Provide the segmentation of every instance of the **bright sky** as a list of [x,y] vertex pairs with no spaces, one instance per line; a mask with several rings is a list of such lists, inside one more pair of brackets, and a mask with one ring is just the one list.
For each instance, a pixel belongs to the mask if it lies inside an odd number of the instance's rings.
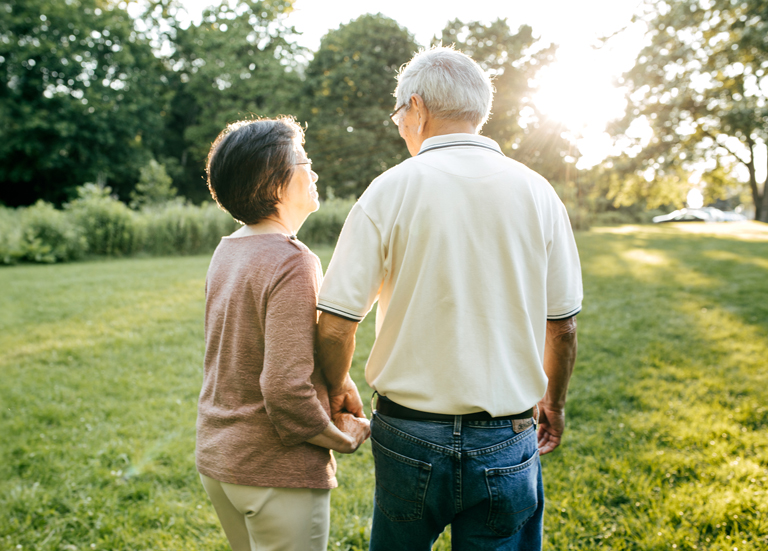
[[[537,2],[517,0],[444,0],[438,3],[424,0],[296,0],[288,21],[301,35],[297,41],[312,50],[317,49],[323,34],[366,13],[381,13],[396,20],[414,34],[418,43],[428,45],[432,37],[439,34],[450,19],[487,22],[504,17],[513,30],[526,23],[547,43],[554,42],[560,46],[556,63],[540,73],[540,92],[536,98],[540,108],[566,124],[583,155],[577,166],[588,167],[598,163],[611,152],[612,142],[605,130],[606,122],[622,115],[625,104],[622,91],[614,87],[614,79],[632,66],[643,41],[643,28],[630,25],[632,16],[641,0],[548,0]],[[218,0],[184,0],[184,5],[193,19],[198,19],[203,8]],[[610,35],[627,28],[598,50],[599,37]]]

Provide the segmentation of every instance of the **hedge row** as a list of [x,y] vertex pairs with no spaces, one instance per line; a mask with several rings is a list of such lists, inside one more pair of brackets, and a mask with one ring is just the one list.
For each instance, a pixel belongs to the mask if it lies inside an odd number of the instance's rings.
[[[239,226],[229,215],[210,203],[198,206],[176,200],[135,211],[109,195],[109,188],[102,189],[87,185],[80,189],[80,197],[64,206],[62,211],[41,200],[31,207],[12,209],[0,206],[0,264],[14,264],[20,262],[52,263],[70,261],[92,256],[170,255],[205,254],[212,252],[222,237],[235,231]],[[306,242],[313,244],[327,243],[333,244],[354,201],[335,199],[324,203],[320,211],[310,216],[298,236]]]

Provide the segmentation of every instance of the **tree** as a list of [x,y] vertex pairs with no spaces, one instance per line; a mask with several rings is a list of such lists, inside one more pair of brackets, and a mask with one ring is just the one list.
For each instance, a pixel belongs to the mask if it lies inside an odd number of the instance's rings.
[[[660,182],[682,170],[692,171],[697,165],[707,167],[704,179],[714,186],[724,181],[724,168],[740,164],[746,168],[757,220],[768,222],[768,186],[756,178],[755,151],[760,143],[768,143],[768,81],[765,74],[768,69],[768,4],[763,0],[666,0],[647,4],[645,13],[636,16],[647,23],[649,44],[639,53],[635,66],[624,76],[630,90],[628,114],[622,126],[625,130],[634,119],[645,118],[653,129],[653,138],[634,160],[634,171],[649,171]],[[691,186],[688,182],[680,180],[681,187]]]
[[433,39],[433,44],[453,45],[474,59],[494,80],[495,92],[492,114],[482,133],[496,140],[507,155],[525,164],[552,181],[565,182],[573,176],[569,172],[579,154],[572,143],[563,136],[566,130],[562,124],[547,118],[541,114],[531,99],[535,91],[534,82],[537,72],[555,59],[556,45],[541,45],[530,26],[523,25],[514,34],[505,19],[499,19],[491,23],[451,21],[444,29],[439,39]]
[[295,56],[302,50],[286,38],[293,30],[284,26],[284,18],[291,10],[292,0],[243,0],[231,3],[223,2],[204,11],[201,23],[182,28],[173,16],[173,4],[160,7],[169,11],[167,36],[173,51],[168,60],[173,70],[171,84],[174,93],[165,134],[166,147],[158,160],[165,164],[182,195],[198,200],[207,197],[208,192],[204,182],[204,167],[210,145],[220,131],[229,123],[248,117],[270,117],[295,111],[296,107],[292,101],[301,85]]
[[367,14],[325,35],[317,52],[307,68],[302,97],[301,120],[308,121],[306,149],[320,178],[318,184],[322,197],[360,195],[377,175],[407,158],[408,151],[388,115],[396,103],[392,95],[396,85],[395,78],[398,68],[409,60],[417,49],[413,37],[393,20],[383,16]]
[[76,186],[88,181],[110,184],[120,194],[126,195],[138,177],[138,168],[150,158],[163,126],[162,113],[166,99],[164,66],[154,55],[148,39],[134,29],[134,22],[126,12],[107,0],[73,0],[66,2],[47,0],[8,0],[0,9],[0,201],[13,205],[32,204],[38,197],[60,204],[73,194]]
[[177,189],[172,186],[172,178],[168,175],[164,166],[152,158],[147,165],[141,168],[139,180],[135,188],[130,194],[131,199],[130,208],[140,208],[144,206],[148,206],[162,204],[173,200],[177,194]]

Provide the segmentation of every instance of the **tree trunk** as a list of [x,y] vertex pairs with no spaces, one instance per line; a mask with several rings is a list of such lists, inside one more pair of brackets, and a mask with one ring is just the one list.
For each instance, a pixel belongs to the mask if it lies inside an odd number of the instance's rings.
[[760,215],[758,218],[757,213],[758,209],[756,207],[756,215],[755,219],[763,222],[768,223],[768,158],[766,158],[766,175],[764,179],[762,191],[762,198],[760,210]]
[[762,200],[766,194],[765,185],[764,187],[762,197],[758,189],[756,180],[755,157],[754,152],[755,146],[755,142],[748,134],[747,138],[747,142],[750,154],[750,158],[747,164],[749,175],[749,182],[755,209],[755,220],[762,220],[768,213],[763,207],[763,202]]
[[768,174],[763,184],[762,194],[760,198],[760,206],[758,209],[756,205],[756,214],[755,219],[763,222],[768,223]]

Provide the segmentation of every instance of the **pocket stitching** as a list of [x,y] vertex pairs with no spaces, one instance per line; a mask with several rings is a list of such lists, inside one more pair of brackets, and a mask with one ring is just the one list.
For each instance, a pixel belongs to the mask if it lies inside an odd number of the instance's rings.
[[432,468],[431,464],[407,457],[397,453],[389,449],[372,437],[370,439],[372,443],[376,445],[382,453],[394,459],[415,467],[423,468],[426,470],[431,472]]
[[508,474],[512,473],[529,468],[535,461],[538,458],[539,454],[538,448],[531,457],[526,461],[515,466],[505,467],[498,467],[486,469],[485,468],[486,474],[496,475],[497,474]]

